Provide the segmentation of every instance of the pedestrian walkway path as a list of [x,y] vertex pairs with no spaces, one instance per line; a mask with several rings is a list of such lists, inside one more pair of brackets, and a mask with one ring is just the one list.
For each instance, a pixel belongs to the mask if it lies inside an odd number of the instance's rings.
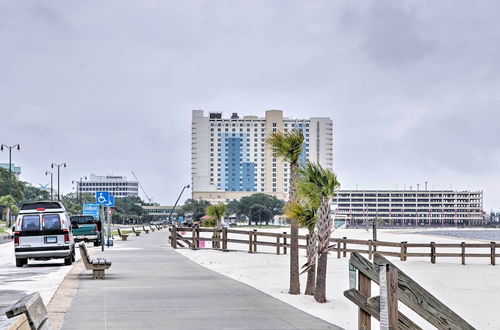
[[112,268],[106,274],[106,280],[91,280],[91,271],[84,271],[80,276],[78,290],[66,314],[62,329],[209,329],[315,329],[341,329],[337,327],[299,310],[251,287],[205,268],[180,255],[168,246],[167,241],[168,232],[164,230],[137,237],[131,237],[130,241],[118,241],[115,246],[103,251],[113,262]]

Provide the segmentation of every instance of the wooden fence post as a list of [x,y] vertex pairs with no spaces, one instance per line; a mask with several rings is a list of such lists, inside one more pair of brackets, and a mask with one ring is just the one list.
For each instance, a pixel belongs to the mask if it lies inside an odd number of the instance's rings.
[[192,242],[191,246],[192,250],[196,250],[196,241],[197,243],[196,236],[196,229],[194,228],[192,228]]
[[402,242],[404,243],[404,251],[403,258],[404,256],[404,261],[407,261],[407,243],[408,245],[407,241]]
[[343,237],[343,257],[346,257],[347,255],[346,248],[347,250],[347,241],[346,243],[347,237]]
[[340,238],[338,239],[337,240],[337,258],[341,258],[341,242]]
[[404,242],[401,242],[400,245],[400,261],[404,261]]
[[496,264],[496,260],[495,256],[496,252],[496,242],[493,242],[492,240],[491,245],[491,265],[495,265]]
[[171,229],[171,244],[172,248],[176,249],[177,247],[177,228],[174,226],[172,226]]
[[287,253],[287,236],[286,238],[287,233],[285,232],[283,232],[284,237],[283,235],[284,244],[283,251],[286,256]]
[[252,231],[254,232],[253,247],[253,252],[257,252],[257,239],[258,241],[257,230],[255,229]]
[[430,255],[431,253],[431,263],[435,264],[436,260],[436,251],[435,242],[431,242],[430,245],[431,251]]
[[251,232],[249,232],[249,248],[248,253],[252,253],[252,245],[253,247],[252,240],[253,236]]
[[372,244],[373,242],[372,240],[368,240],[368,257],[370,261],[372,258],[373,248]]
[[462,265],[465,265],[465,242],[461,242],[461,261]]
[[[365,297],[369,298],[371,295],[371,281],[369,277],[365,276],[362,272],[358,271],[358,289]],[[371,330],[371,318],[370,314],[364,311],[360,308],[358,312],[358,329],[363,330]]]
[[379,266],[380,286],[380,330],[397,330],[399,325],[398,318],[398,272],[397,268],[388,264],[383,264]]
[[279,255],[280,255],[280,237],[279,233],[276,237],[276,254]]
[[227,228],[224,227],[222,230],[222,248],[223,252],[227,252],[228,251],[228,247],[226,246],[228,245],[227,238],[228,240]]

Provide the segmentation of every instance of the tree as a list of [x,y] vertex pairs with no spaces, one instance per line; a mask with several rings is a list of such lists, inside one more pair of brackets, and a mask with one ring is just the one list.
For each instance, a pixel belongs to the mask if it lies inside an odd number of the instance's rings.
[[206,214],[216,220],[216,225],[214,226],[218,229],[222,229],[222,219],[226,213],[227,209],[227,205],[223,203],[218,203],[220,204],[213,204],[206,207]]
[[95,203],[95,196],[90,193],[85,193],[78,197],[76,193],[69,193],[67,194],[61,195],[61,202],[65,207],[67,211],[70,215],[75,215],[82,214],[82,205],[85,203]]
[[240,203],[239,201],[234,199],[235,200],[231,200],[227,205],[227,211],[228,215],[236,214],[236,220],[238,221],[244,218],[245,214],[241,211],[240,207]]
[[188,199],[181,208],[181,212],[179,212],[179,215],[185,215],[189,213],[192,214],[192,220],[195,221],[200,221],[201,217],[205,216],[205,211],[206,207],[210,205],[210,202],[204,200]]
[[249,222],[250,224],[252,220],[257,224],[262,224],[264,221],[267,226],[269,222],[272,219],[273,215],[269,209],[264,206],[260,204],[255,204],[251,206],[249,214]]
[[[10,195],[17,201],[22,201],[24,198],[24,186],[22,182],[18,180],[12,172],[12,182]],[[4,196],[9,195],[9,169],[0,168],[0,196]]]
[[300,227],[307,228],[309,233],[306,247],[307,263],[303,267],[307,273],[307,280],[305,292],[306,295],[314,295],[316,282],[316,266],[315,268],[317,252],[317,235],[315,231],[315,228],[317,220],[317,205],[312,206],[310,202],[303,202],[299,203],[295,202],[289,202],[285,208],[285,214],[288,219],[297,219]]
[[316,226],[316,231],[318,239],[318,249],[317,253],[318,257],[317,267],[316,286],[314,296],[316,301],[322,303],[326,302],[326,282],[327,260],[329,245],[329,241],[333,226],[330,211],[330,201],[333,196],[340,185],[335,174],[330,169],[325,169],[318,164],[308,162],[306,167],[301,172],[304,186],[307,191],[311,192],[312,199],[316,201],[319,199],[320,201]]
[[281,215],[283,211],[284,201],[280,200],[274,196],[262,193],[256,193],[249,196],[242,197],[236,205],[232,205],[233,209],[237,205],[238,212],[246,216],[249,220],[249,226],[251,218],[250,214],[250,210],[252,206],[258,204],[263,206],[271,212],[272,216]]
[[[299,160],[303,149],[304,137],[302,131],[298,130],[294,130],[290,132],[273,132],[267,140],[268,145],[272,147],[274,155],[283,159],[289,163],[290,167],[289,196],[289,202],[297,202],[296,185],[299,167]],[[290,233],[291,231],[290,248],[290,283],[289,294],[300,294],[299,269],[298,233],[298,223],[296,219],[292,219]]]
[[23,188],[23,196],[24,194],[23,202],[37,201],[44,200],[50,200],[50,192],[36,187],[34,187],[29,184],[25,182],[22,182]]
[[5,209],[6,219],[7,223],[7,227],[11,227],[11,211],[14,207],[18,207],[15,204],[15,199],[10,195],[6,195],[1,197],[0,198],[0,206],[4,207]]
[[[216,220],[215,227],[217,229],[222,229],[222,218],[226,213],[227,209],[227,205],[223,203],[218,203],[220,204],[214,204],[207,206],[206,211],[207,215]],[[221,238],[219,232],[214,231],[213,234],[212,246],[215,248],[220,248],[220,241],[215,239]]]
[[123,223],[128,221],[127,220],[131,218],[133,219],[137,219],[141,217],[146,213],[142,206],[144,203],[140,197],[136,196],[127,196],[122,198],[115,198],[115,211],[113,214],[113,219],[115,222],[119,222]]

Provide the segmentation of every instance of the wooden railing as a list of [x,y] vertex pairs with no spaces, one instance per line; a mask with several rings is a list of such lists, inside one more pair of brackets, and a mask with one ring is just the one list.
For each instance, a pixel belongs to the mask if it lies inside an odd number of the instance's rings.
[[[491,265],[496,265],[496,260],[500,255],[497,251],[496,242],[484,243],[437,243],[433,242],[427,243],[394,242],[352,239],[343,238],[330,238],[330,250],[336,254],[337,258],[346,257],[347,253],[354,252],[368,255],[370,261],[375,253],[385,256],[398,257],[402,262],[414,257],[423,258],[429,258],[431,263],[436,263],[437,258],[458,258],[464,266],[467,258],[488,258]],[[248,253],[257,252],[258,246],[266,246],[275,247],[276,254],[287,254],[287,250],[290,246],[289,241],[290,235],[285,232],[281,233],[262,232],[255,230],[242,230],[225,228],[221,229],[205,228],[171,227],[170,241],[173,248],[184,247],[199,249],[201,241],[212,242],[212,247],[224,251],[228,251],[228,243],[248,244]],[[309,235],[299,235],[299,249],[305,249]],[[201,237],[199,233],[212,233],[212,237]],[[258,239],[266,237],[276,238],[273,241]],[[182,236],[180,232],[186,232]],[[215,244],[221,244],[220,248]]]
[[[423,329],[398,310],[398,300],[404,304],[437,329],[454,329],[459,330],[475,329],[470,324],[436,298],[379,253],[375,253],[373,264],[358,253],[353,251],[350,258],[349,279],[351,289],[344,292],[344,296],[354,303],[359,307],[358,320],[358,329],[371,330],[371,316],[379,320],[381,329]],[[380,286],[380,296],[371,297],[372,290],[371,285],[372,281]],[[358,276],[356,281],[356,271]]]

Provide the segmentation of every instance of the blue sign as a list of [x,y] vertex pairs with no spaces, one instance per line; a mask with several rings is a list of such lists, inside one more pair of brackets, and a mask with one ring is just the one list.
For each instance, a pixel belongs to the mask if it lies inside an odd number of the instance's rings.
[[114,196],[110,195],[109,196],[108,203],[104,204],[104,206],[109,207],[114,207],[115,205],[115,200]]
[[184,222],[184,217],[183,216],[179,216],[178,218],[178,222],[180,223]]
[[96,192],[96,204],[103,205],[105,205],[109,203],[109,192]]
[[93,216],[97,221],[99,218],[99,209],[100,205],[98,204],[84,204],[83,206],[83,210],[82,214],[84,215],[88,215]]

